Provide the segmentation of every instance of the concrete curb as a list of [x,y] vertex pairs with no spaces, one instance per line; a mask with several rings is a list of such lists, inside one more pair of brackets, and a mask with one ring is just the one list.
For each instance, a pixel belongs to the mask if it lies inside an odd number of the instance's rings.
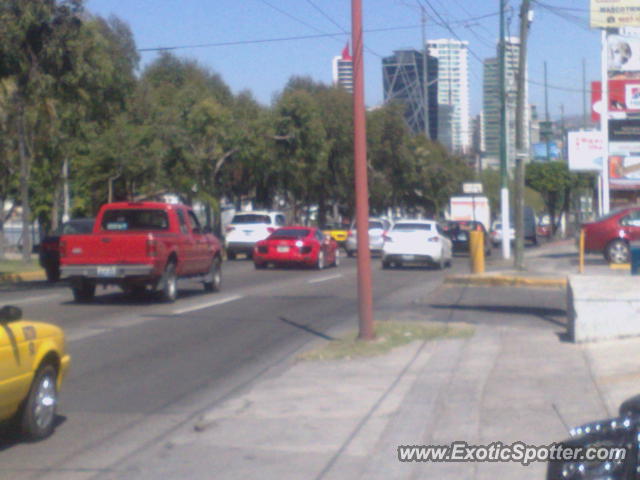
[[26,272],[16,273],[0,273],[0,284],[15,283],[30,281],[41,281],[46,280],[46,276],[44,270],[39,270],[37,271]]
[[566,288],[567,284],[567,277],[543,277],[510,275],[490,274],[477,274],[475,275],[469,274],[467,275],[450,275],[445,277],[444,284],[449,285],[477,286],[498,287],[528,287],[551,288]]

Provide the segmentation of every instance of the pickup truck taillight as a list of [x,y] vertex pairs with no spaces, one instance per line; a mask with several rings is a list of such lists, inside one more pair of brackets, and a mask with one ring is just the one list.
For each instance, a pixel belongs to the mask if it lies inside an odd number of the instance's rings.
[[157,251],[157,240],[150,234],[146,241],[146,253],[148,257],[156,257],[158,252]]
[[59,243],[59,256],[62,257],[66,257],[67,253],[67,248],[66,241],[62,240]]

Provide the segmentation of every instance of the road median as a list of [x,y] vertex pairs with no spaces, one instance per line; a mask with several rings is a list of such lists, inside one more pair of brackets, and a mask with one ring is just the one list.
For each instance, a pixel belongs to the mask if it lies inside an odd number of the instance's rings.
[[502,287],[557,288],[566,288],[567,280],[566,276],[542,276],[511,273],[495,273],[475,274],[466,274],[450,275],[444,278],[444,285],[469,286]]
[[19,272],[0,272],[0,284],[5,284],[26,282],[31,281],[42,281],[46,279],[45,272],[42,270],[35,270],[37,271]]

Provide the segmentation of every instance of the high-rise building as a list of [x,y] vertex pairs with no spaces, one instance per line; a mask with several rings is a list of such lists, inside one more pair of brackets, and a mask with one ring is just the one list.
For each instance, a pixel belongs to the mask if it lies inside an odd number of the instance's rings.
[[438,104],[451,106],[451,122],[442,126],[448,130],[447,132],[440,130],[441,142],[452,151],[456,152],[467,153],[471,147],[472,132],[470,121],[469,70],[468,61],[468,42],[451,39],[428,40],[427,44],[429,55],[438,59]]
[[[499,166],[500,142],[500,113],[501,103],[499,62],[498,58],[489,58],[484,61],[483,96],[483,112],[484,120],[483,137],[485,166]],[[507,129],[507,156],[508,168],[513,167],[516,157],[516,139],[515,134],[517,90],[517,80],[520,43],[519,38],[510,37],[505,39],[505,78]],[[525,102],[526,109],[524,117],[525,150],[529,150],[530,141],[529,136],[529,124],[530,118],[528,101],[527,73],[525,69]],[[500,47],[498,45],[498,55]]]
[[353,61],[351,56],[349,53],[349,45],[347,44],[343,50],[341,56],[334,57],[333,62],[333,83],[335,86],[339,86],[345,89],[351,93],[353,93]]
[[[416,50],[394,50],[394,56],[384,57],[382,62],[383,70],[383,77],[384,99],[385,103],[396,101],[405,105],[404,117],[411,131],[416,134],[425,133],[425,93],[424,57],[423,53]],[[429,107],[428,111],[429,131],[430,138],[434,140],[438,139],[438,87],[437,82],[430,82],[438,76],[438,60],[428,55],[427,64],[427,81],[429,85],[427,91]]]

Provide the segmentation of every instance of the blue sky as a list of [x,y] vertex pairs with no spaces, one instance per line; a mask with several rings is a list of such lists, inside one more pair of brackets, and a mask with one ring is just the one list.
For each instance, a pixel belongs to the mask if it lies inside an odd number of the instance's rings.
[[[268,105],[292,75],[310,76],[317,81],[331,83],[331,59],[338,55],[349,38],[351,19],[351,0],[87,0],[86,7],[90,12],[104,16],[115,15],[128,23],[133,31],[138,48],[215,44],[209,47],[177,49],[174,54],[192,59],[220,74],[233,91],[250,90],[260,102]],[[421,48],[420,3],[428,13],[427,38],[455,38],[446,25],[460,38],[470,42],[471,111],[474,115],[480,111],[482,99],[482,68],[479,59],[495,56],[495,47],[498,37],[498,18],[499,0],[362,0],[365,44],[365,94],[368,107],[383,101],[381,58],[401,48]],[[543,112],[544,101],[543,64],[547,60],[550,86],[580,91],[582,80],[582,58],[586,60],[588,81],[598,79],[600,69],[599,32],[588,28],[588,0],[542,0],[533,3],[535,14],[530,36],[529,76],[530,80],[530,100]],[[582,114],[582,93],[552,88],[549,92],[549,111],[556,118],[563,103],[567,114]],[[520,0],[509,0],[510,34],[517,35]],[[156,52],[142,53],[143,67],[158,56]],[[316,37],[323,34],[336,35]]]

